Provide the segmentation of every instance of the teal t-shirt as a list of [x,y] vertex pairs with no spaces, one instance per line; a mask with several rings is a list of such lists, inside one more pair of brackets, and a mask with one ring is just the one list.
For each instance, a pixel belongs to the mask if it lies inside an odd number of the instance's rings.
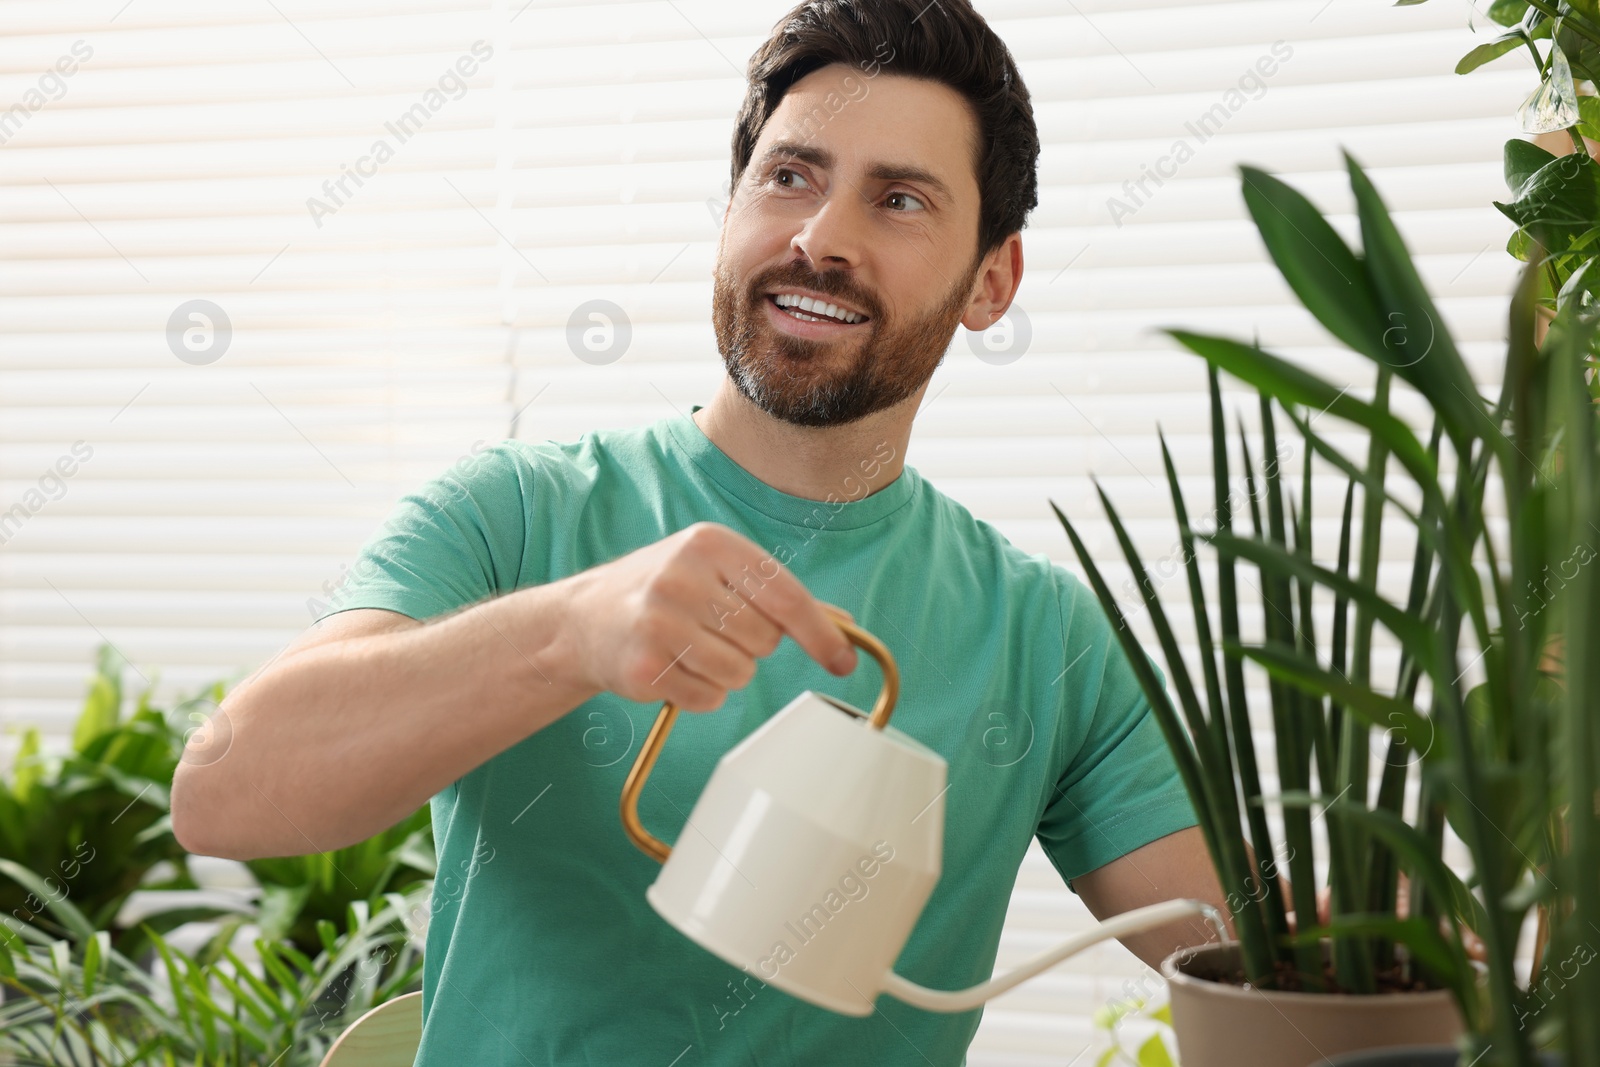
[[[705,519],[726,525],[769,551],[818,598],[841,606],[891,650],[903,680],[892,723],[949,761],[942,874],[895,968],[908,979],[933,988],[958,989],[990,978],[1017,869],[1034,835],[1064,879],[1072,879],[1196,820],[1154,719],[1094,594],[1044,554],[1027,555],[907,466],[886,485],[893,446],[881,443],[829,502],[789,495],[763,483],[715,446],[688,415],[638,428],[589,432],[575,442],[503,442],[476,453],[400,501],[323,613],[379,607],[422,620],[603,564]],[[461,777],[430,801],[439,859],[426,939],[420,1067],[578,1067],[744,1065],[961,1065],[982,1013],[936,1014],[882,996],[870,1017],[847,1017],[799,1000],[710,954],[660,919],[644,896],[660,867],[626,839],[618,814],[622,783],[659,708],[603,693]],[[833,676],[787,638],[716,712],[680,715],[639,803],[642,823],[664,841],[673,842],[719,757],[806,688],[870,709],[881,678],[867,655],[850,677]]]

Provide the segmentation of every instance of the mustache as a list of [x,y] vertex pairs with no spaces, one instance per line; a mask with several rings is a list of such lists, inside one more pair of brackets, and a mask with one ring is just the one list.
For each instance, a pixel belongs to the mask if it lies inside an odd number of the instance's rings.
[[774,289],[786,286],[808,289],[859,310],[875,321],[881,318],[881,311],[877,301],[867,294],[858,290],[844,271],[830,271],[819,274],[808,271],[791,268],[773,272],[755,280],[749,295],[752,305]]

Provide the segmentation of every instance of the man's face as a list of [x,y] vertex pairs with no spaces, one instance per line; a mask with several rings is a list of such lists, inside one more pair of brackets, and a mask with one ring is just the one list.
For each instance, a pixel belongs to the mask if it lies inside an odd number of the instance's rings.
[[[872,78],[840,63],[815,71],[792,86],[763,130],[727,211],[714,275],[713,326],[730,378],[744,397],[775,418],[806,427],[846,424],[905,400],[921,389],[943,358],[954,331],[974,299],[979,196],[973,165],[976,123],[960,94],[939,83],[881,73]],[[799,293],[819,297],[856,321],[848,323],[799,308],[784,309]]]

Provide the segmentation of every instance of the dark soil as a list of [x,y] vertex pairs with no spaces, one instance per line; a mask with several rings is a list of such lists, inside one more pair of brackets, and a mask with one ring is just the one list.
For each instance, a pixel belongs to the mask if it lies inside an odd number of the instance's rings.
[[[1344,993],[1350,992],[1338,984],[1332,964],[1324,962],[1324,976],[1325,988],[1321,990],[1307,988],[1302,979],[1303,975],[1290,964],[1279,961],[1276,965],[1276,980],[1272,990],[1281,992]],[[1376,994],[1397,994],[1434,991],[1436,987],[1415,976],[1407,977],[1401,965],[1396,964],[1376,975]],[[1184,973],[1200,979],[1245,988],[1256,988],[1247,981],[1242,967],[1225,969],[1195,965],[1184,966]]]

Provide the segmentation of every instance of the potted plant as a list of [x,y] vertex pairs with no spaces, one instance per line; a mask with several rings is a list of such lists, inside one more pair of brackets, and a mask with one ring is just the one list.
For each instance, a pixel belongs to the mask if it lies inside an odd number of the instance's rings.
[[[1600,1065],[1600,966],[1582,966],[1600,943],[1600,825],[1595,812],[1600,725],[1591,710],[1600,691],[1600,632],[1591,616],[1600,596],[1600,568],[1586,566],[1600,545],[1600,448],[1585,366],[1600,319],[1584,299],[1562,299],[1542,345],[1535,340],[1535,308],[1548,257],[1535,224],[1512,302],[1504,380],[1496,402],[1481,397],[1376,191],[1358,163],[1345,153],[1364,248],[1354,252],[1303,195],[1260,170],[1242,167],[1244,200],[1274,262],[1302,303],[1333,336],[1374,365],[1367,399],[1258,346],[1174,328],[1164,331],[1209,363],[1214,505],[1206,519],[1191,521],[1172,458],[1162,442],[1194,624],[1199,680],[1190,672],[1155,582],[1108,497],[1100,496],[1167,664],[1175,700],[1129,629],[1124,609],[1071,522],[1054,508],[1123,645],[1179,765],[1227,898],[1238,941],[1175,954],[1164,964],[1184,1067],[1221,1063],[1295,1067],[1363,1047],[1449,1043],[1460,1026],[1461,1064],[1530,1066],[1538,1046],[1562,1043],[1569,1067]],[[1218,372],[1225,372],[1257,391],[1263,461],[1258,474],[1241,424],[1244,488],[1236,502]],[[1524,920],[1541,904],[1550,914],[1550,958],[1574,963],[1559,985],[1519,985],[1514,953]],[[1253,739],[1247,675],[1264,678],[1280,790],[1266,792]],[[1313,454],[1344,499],[1334,552],[1312,541]],[[1410,580],[1397,594],[1378,581],[1386,525],[1412,547]],[[1392,393],[1414,391],[1433,419],[1426,444],[1391,409]],[[1243,587],[1261,598],[1261,635],[1246,638],[1238,608]],[[1447,827],[1462,838],[1471,872],[1461,878],[1442,859]],[[1349,425],[1366,453],[1350,457],[1328,440],[1326,419]],[[1281,420],[1301,450],[1296,497],[1277,438]],[[1594,284],[1594,267],[1577,265],[1560,286],[1568,296]],[[1565,640],[1565,674],[1552,679],[1545,651],[1554,634]],[[1215,617],[1200,573],[1202,547],[1214,568]],[[1328,920],[1316,924],[1319,870],[1327,872]],[[1373,652],[1383,643],[1399,658],[1393,671],[1379,671]],[[1466,945],[1481,936],[1485,963],[1474,967]],[[1273,834],[1268,807],[1281,809],[1282,837]]]

